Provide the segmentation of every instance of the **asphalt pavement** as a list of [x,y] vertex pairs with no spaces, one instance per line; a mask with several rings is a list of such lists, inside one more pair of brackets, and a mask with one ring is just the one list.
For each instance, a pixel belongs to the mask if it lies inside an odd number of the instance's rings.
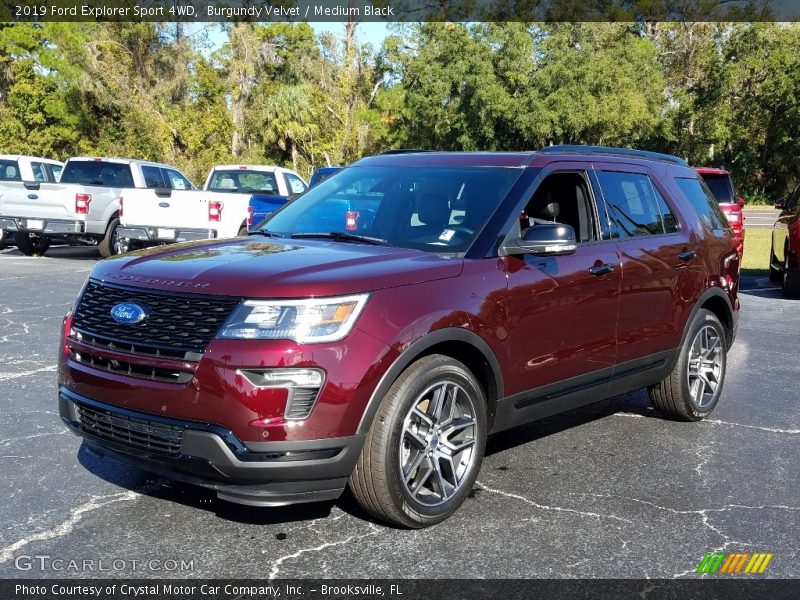
[[664,420],[639,391],[502,434],[491,440],[479,479],[465,505],[444,524],[422,531],[401,531],[367,520],[347,496],[335,503],[268,509],[249,508],[218,501],[211,493],[127,470],[119,461],[94,456],[59,422],[56,399],[56,350],[60,324],[97,257],[95,249],[53,248],[46,258],[27,258],[12,249],[0,252],[0,402],[0,454],[6,495],[0,511],[0,577],[311,577],[375,578],[550,577],[691,578],[704,553],[714,550],[775,553],[765,577],[800,577],[800,414],[797,391],[800,378],[800,301],[785,300],[766,279],[744,279],[739,337],[731,352],[723,396],[712,418],[697,424]]
[[769,207],[760,207],[757,209],[747,209],[743,211],[744,217],[744,223],[747,228],[772,228],[780,213],[780,210]]

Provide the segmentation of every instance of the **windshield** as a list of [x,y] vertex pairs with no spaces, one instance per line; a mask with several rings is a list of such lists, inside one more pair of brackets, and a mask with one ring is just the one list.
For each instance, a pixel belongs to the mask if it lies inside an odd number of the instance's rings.
[[717,174],[702,174],[703,179],[711,191],[718,203],[735,203],[733,186],[729,175]]
[[389,167],[351,167],[339,172],[336,177],[326,180],[280,210],[267,220],[262,230],[276,235],[297,236],[304,234],[338,232],[381,240],[392,245],[439,253],[456,253],[465,251],[520,175],[523,169],[488,167],[447,167],[415,168],[393,166]]
[[251,193],[259,192],[268,195],[278,195],[278,187],[276,178],[274,173],[244,170],[215,170],[208,185],[208,191]]
[[61,175],[60,183],[70,183],[86,185],[125,188],[135,188],[133,181],[129,164],[113,163],[102,161],[80,161],[68,161]]

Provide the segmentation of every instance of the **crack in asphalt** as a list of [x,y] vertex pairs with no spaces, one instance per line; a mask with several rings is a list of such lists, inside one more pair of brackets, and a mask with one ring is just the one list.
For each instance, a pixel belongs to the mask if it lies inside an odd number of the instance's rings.
[[609,515],[598,513],[556,506],[543,505],[520,495],[503,491],[495,488],[491,488],[476,480],[476,483],[482,490],[522,501],[541,510],[572,513],[578,515],[599,518],[609,519],[627,523],[633,522],[624,518],[613,515]]
[[301,549],[293,553],[281,557],[275,560],[272,565],[267,579],[271,581],[277,577],[284,562],[300,557],[302,554],[310,552],[318,552],[330,547],[344,545],[356,540],[362,539],[380,533],[381,529],[376,524],[368,523],[371,531],[365,534],[359,535],[352,535],[342,540],[338,540],[333,542],[327,542],[315,547]]
[[[0,381],[8,381],[13,379],[17,379],[25,377],[44,372],[54,372],[58,369],[56,365],[52,365],[40,368],[32,370],[14,373],[0,373]],[[0,342],[6,341],[4,337]]]
[[72,510],[69,517],[64,521],[54,527],[21,539],[5,547],[0,550],[0,565],[13,558],[15,552],[30,543],[49,540],[68,535],[85,514],[117,502],[136,500],[141,494],[131,491],[127,491],[103,496],[94,496],[88,501]]
[[[785,429],[745,424],[715,419],[705,419],[696,422],[697,425],[710,424],[744,428],[757,430],[772,433],[778,433],[790,435],[795,435],[800,434],[800,428],[796,429]],[[648,418],[644,415],[624,412],[618,412],[611,416],[631,418]]]

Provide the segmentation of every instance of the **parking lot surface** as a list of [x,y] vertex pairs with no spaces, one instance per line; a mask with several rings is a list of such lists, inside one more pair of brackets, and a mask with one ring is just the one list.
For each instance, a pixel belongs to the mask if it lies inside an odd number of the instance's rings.
[[[800,301],[784,300],[766,279],[744,278],[740,295],[742,306],[738,340],[729,356],[725,389],[712,419],[697,424],[663,420],[639,391],[502,434],[490,441],[478,482],[465,506],[446,522],[428,530],[402,531],[368,521],[346,497],[335,503],[258,510],[217,501],[212,493],[131,472],[118,462],[93,456],[59,421],[56,398],[56,350],[60,323],[97,257],[95,249],[54,247],[45,258],[25,258],[12,248],[0,252],[0,430],[0,453],[5,490],[0,531],[0,577],[293,577],[445,578],[478,577],[591,577],[652,578],[697,577],[694,571],[706,551],[774,552],[765,577],[800,577],[800,415],[798,395],[800,376]],[[106,571],[54,569],[52,559],[105,561]]]

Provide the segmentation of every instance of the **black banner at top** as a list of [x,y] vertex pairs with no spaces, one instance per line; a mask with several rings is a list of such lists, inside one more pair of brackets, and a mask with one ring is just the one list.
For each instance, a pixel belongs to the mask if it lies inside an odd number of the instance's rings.
[[652,21],[796,21],[800,19],[800,0],[651,0],[74,0],[0,0],[0,21],[57,21],[72,22],[113,21],[138,22],[339,22],[343,21],[386,22],[459,21],[463,22],[610,21],[633,22]]

